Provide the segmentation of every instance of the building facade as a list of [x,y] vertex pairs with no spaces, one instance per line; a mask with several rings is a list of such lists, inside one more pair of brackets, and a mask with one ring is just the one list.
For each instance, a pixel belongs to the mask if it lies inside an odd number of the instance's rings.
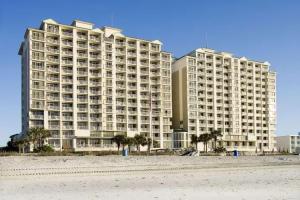
[[70,149],[81,151],[101,150],[114,147],[111,138],[118,134],[124,134],[132,137],[137,134],[142,134],[159,142],[158,148],[172,148],[172,132],[171,128],[172,106],[171,81],[171,54],[161,50],[163,44],[157,40],[151,41],[124,36],[121,30],[112,27],[94,28],[93,24],[76,20],[70,25],[60,24],[50,18],[43,21],[39,29],[31,28],[27,29],[19,51],[22,58],[22,133],[26,133],[30,127],[42,127],[51,131],[51,136],[48,140],[49,144],[57,150]]
[[293,135],[279,136],[275,137],[276,143],[276,145],[277,151],[281,152],[284,151],[290,153],[300,153],[300,133],[299,131],[298,135]]
[[[270,70],[270,64],[267,62],[259,62],[248,59],[244,57],[234,57],[232,54],[224,52],[217,52],[211,49],[200,48],[174,61],[172,72],[172,84],[173,116],[172,121],[174,129],[182,129],[188,132],[188,135],[208,133],[213,130],[220,129],[223,135],[218,145],[223,146],[228,150],[237,149],[243,151],[272,151],[274,148],[274,142],[276,119],[276,73]],[[190,143],[189,137],[184,143],[186,148]]]

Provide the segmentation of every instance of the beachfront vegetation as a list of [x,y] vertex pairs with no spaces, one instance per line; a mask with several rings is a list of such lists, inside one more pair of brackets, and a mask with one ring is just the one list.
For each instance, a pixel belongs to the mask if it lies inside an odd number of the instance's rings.
[[218,138],[222,136],[222,135],[221,131],[217,130],[214,130],[209,133],[200,134],[199,136],[198,136],[194,134],[191,135],[191,144],[194,145],[195,145],[197,152],[198,150],[198,143],[203,143],[204,147],[204,150],[207,154],[208,150],[208,144],[212,139],[214,142],[214,146],[213,148],[216,153],[217,151],[217,144]]

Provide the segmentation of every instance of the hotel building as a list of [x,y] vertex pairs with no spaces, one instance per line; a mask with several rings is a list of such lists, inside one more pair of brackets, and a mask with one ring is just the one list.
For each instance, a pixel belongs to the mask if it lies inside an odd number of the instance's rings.
[[22,63],[22,133],[26,133],[30,127],[42,127],[51,131],[51,136],[47,142],[57,150],[70,149],[77,151],[90,151],[114,148],[111,138],[119,133],[132,137],[137,134],[142,134],[159,142],[157,148],[172,148],[172,131],[171,127],[172,107],[171,80],[171,54],[163,51],[161,42],[157,40],[151,41],[125,36],[120,29],[110,27],[96,28],[90,23],[76,20],[70,25],[60,24],[50,18],[43,21],[39,28],[28,28],[25,35],[19,51]]
[[189,146],[190,142],[190,135],[195,134],[199,135],[217,129],[221,130],[223,135],[218,144],[229,150],[237,149],[241,151],[272,151],[274,147],[275,126],[276,122],[276,73],[270,70],[270,64],[267,62],[260,62],[248,59],[244,57],[234,57],[232,54],[224,52],[217,52],[213,50],[204,48],[200,48],[174,61],[172,71],[172,84],[173,116],[172,121],[174,129],[180,129],[186,131],[181,134],[175,133],[177,142],[174,143],[174,148],[180,148]]

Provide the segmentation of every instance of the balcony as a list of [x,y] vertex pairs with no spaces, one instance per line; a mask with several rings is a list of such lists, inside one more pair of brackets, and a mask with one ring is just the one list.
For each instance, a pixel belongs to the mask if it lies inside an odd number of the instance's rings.
[[90,49],[93,50],[101,50],[101,46],[99,45],[90,45]]
[[122,118],[117,118],[117,123],[126,123],[126,119]]
[[87,58],[88,56],[88,54],[86,53],[78,53],[78,55],[77,53],[78,57],[83,58]]
[[141,115],[144,116],[149,116],[149,112],[143,111],[141,111]]
[[117,86],[116,84],[116,88],[119,89],[125,89],[126,88],[125,85],[118,84]]
[[125,93],[121,93],[117,92],[116,95],[118,97],[126,97],[126,94]]
[[93,68],[100,68],[101,66],[101,64],[100,63],[96,64],[94,63],[90,63],[90,67]]
[[136,47],[136,43],[128,43],[128,47],[136,48],[134,47]]
[[94,99],[89,102],[92,104],[100,104],[101,102],[101,100],[94,100]]
[[73,100],[73,98],[69,97],[63,97],[63,101],[68,102],[74,101]]
[[65,111],[72,111],[73,109],[73,107],[62,107],[62,110]]
[[49,129],[54,130],[59,130],[60,128],[60,126],[58,125],[49,125]]
[[71,41],[62,41],[62,44],[65,46],[72,47],[73,46],[73,42]]
[[91,54],[90,53],[90,58],[93,59],[101,59],[101,55]]
[[128,60],[127,63],[131,65],[136,65],[137,63],[137,62],[132,60]]
[[116,46],[125,46],[125,42],[116,42]]
[[88,63],[86,62],[77,62],[77,66],[82,67],[87,67],[88,65]]
[[100,81],[92,81],[91,80],[90,85],[95,86],[101,86],[102,85]]
[[59,78],[55,77],[50,77],[52,76],[49,77],[48,75],[47,80],[50,81],[59,82]]
[[88,126],[78,126],[78,129],[83,130],[87,130],[88,128]]
[[69,93],[73,93],[73,89],[71,88],[62,88],[62,91],[65,92]]
[[47,70],[48,72],[59,73],[59,68],[57,67],[48,67]]
[[[85,107],[78,107],[78,109],[77,107],[78,111],[83,112],[87,112],[88,109]],[[92,109],[91,108],[91,110],[92,110]]]
[[59,49],[53,48],[51,48],[47,47],[47,51],[48,53],[59,54]]
[[122,102],[118,101],[116,103],[117,106],[126,106],[126,102]]
[[126,72],[126,68],[124,67],[117,67],[116,70],[118,72]]
[[79,89],[76,91],[80,94],[87,94],[88,92],[88,90],[84,89]]
[[43,115],[39,115],[31,114],[30,117],[30,119],[43,120],[44,118],[44,116]]
[[77,81],[79,85],[87,85],[88,83],[88,81],[86,80],[79,80]]
[[[150,104],[144,103],[143,104],[142,102],[141,107],[144,107],[149,108],[150,106]],[[151,107],[156,108],[154,106]]]
[[149,132],[150,130],[150,128],[141,128],[141,132]]
[[73,121],[73,116],[63,116],[62,119],[66,121]]
[[54,63],[59,63],[59,59],[58,58],[48,57],[47,56],[47,61]]
[[80,121],[88,121],[88,117],[79,117],[81,116],[77,117],[77,120]]
[[81,103],[87,103],[88,101],[88,99],[86,98],[78,98],[77,101]]
[[100,118],[91,117],[90,120],[93,122],[99,122],[100,120]]
[[127,89],[130,90],[136,90],[137,88],[137,86],[128,86]]
[[81,40],[87,40],[88,38],[88,36],[84,34],[77,34],[77,38]]
[[71,60],[64,60],[63,58],[62,63],[62,64],[69,65],[73,64],[73,61]]
[[149,91],[149,88],[147,87],[140,87],[140,90],[143,91]]
[[101,91],[99,90],[91,90],[90,93],[96,95],[100,95],[101,93]]
[[93,77],[102,77],[101,73],[90,73],[90,76]]
[[54,101],[59,101],[60,100],[59,96],[47,96],[47,100]]
[[82,44],[80,43],[76,45],[80,48],[84,48],[84,49],[88,48],[88,45],[86,44]]
[[59,120],[60,118],[60,116],[58,115],[49,115],[49,119],[54,120]]
[[126,113],[125,110],[116,110],[117,115],[118,114],[122,114],[122,115]]
[[59,40],[57,39],[49,38],[48,37],[46,41],[53,44],[59,44]]
[[93,108],[94,109],[90,109],[90,112],[93,113],[100,113],[100,110],[102,113],[101,108],[97,109]]
[[63,125],[62,128],[64,130],[72,130],[73,128],[73,126],[71,125]]
[[128,111],[128,114],[131,115],[137,115],[137,111]]
[[94,42],[100,42],[101,40],[100,36],[98,36],[90,35],[90,40]]
[[94,131],[101,131],[102,129],[102,127],[98,126],[91,126],[91,130]]
[[73,83],[73,79],[62,79],[62,82],[65,83]]
[[62,32],[63,36],[73,37],[73,33],[71,29],[70,31],[64,30],[66,31],[63,30]]
[[60,110],[59,106],[48,106],[48,110]]
[[88,74],[88,72],[86,71],[77,71],[77,75],[83,76],[87,76]]

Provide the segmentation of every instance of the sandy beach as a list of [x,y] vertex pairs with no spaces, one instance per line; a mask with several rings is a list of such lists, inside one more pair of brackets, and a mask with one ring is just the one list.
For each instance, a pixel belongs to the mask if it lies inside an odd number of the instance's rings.
[[13,199],[140,199],[237,199],[300,199],[300,156],[245,156],[237,158],[208,156],[203,157],[157,156],[131,156],[127,157],[115,156],[81,156],[47,157],[25,156],[13,156],[9,157],[0,157],[0,200]]

